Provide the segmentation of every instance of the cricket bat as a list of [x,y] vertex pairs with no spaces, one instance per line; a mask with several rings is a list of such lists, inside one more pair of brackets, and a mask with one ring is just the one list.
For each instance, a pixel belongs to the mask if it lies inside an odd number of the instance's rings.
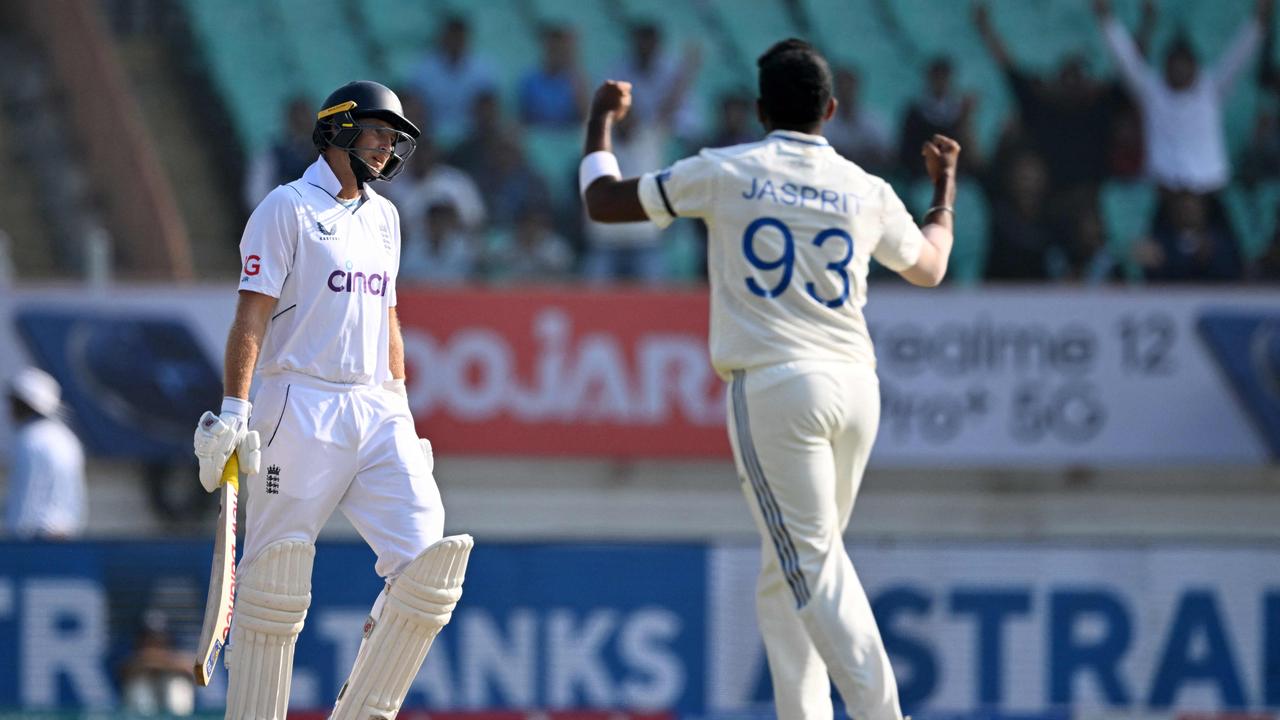
[[233,451],[224,468],[221,485],[221,507],[216,532],[207,600],[194,669],[196,679],[200,686],[208,686],[213,675],[218,658],[228,640],[236,590],[236,552],[239,467],[236,455]]

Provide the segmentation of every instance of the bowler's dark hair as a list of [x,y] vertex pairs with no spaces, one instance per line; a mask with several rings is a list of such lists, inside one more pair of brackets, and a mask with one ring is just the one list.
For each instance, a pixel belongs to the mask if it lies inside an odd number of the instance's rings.
[[833,93],[832,73],[826,60],[813,46],[802,40],[792,38],[777,43],[758,58],[760,100],[765,113],[776,128],[806,130],[820,122]]

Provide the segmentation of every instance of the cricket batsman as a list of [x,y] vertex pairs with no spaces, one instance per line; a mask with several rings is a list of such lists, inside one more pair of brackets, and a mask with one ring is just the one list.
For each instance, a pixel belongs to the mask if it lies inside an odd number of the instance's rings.
[[[459,597],[473,539],[466,534],[443,538],[444,510],[435,479],[429,442],[417,438],[406,395],[403,343],[396,313],[396,280],[402,246],[397,208],[373,190],[372,181],[390,181],[403,167],[421,132],[405,117],[399,97],[379,83],[358,80],[334,90],[318,112],[312,137],[319,156],[299,179],[274,189],[251,214],[242,238],[238,305],[225,350],[224,398],[220,414],[204,413],[193,438],[203,487],[215,491],[223,468],[234,451],[245,474],[241,491],[248,497],[243,552],[237,571],[238,593],[226,662],[230,673],[226,715],[228,719],[285,720],[295,644],[308,612],[316,536],[335,509],[340,509],[377,555],[375,570],[387,583],[373,605],[354,667],[340,692],[331,719],[394,718],[437,633],[448,623]],[[252,406],[248,398],[255,371],[259,382]]]

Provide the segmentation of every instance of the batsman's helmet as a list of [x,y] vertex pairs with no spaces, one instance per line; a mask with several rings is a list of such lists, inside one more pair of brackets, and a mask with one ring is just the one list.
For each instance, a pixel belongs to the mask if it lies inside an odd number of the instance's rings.
[[[358,181],[363,184],[372,180],[390,180],[403,169],[404,162],[416,147],[416,141],[420,134],[419,129],[404,116],[401,101],[389,88],[373,81],[355,81],[340,87],[327,97],[318,113],[312,137],[314,145],[322,152],[330,145],[348,152],[352,169]],[[367,126],[361,125],[359,121],[366,118],[381,119],[390,124],[397,136],[390,156],[380,172],[375,170],[353,150],[356,141]]]

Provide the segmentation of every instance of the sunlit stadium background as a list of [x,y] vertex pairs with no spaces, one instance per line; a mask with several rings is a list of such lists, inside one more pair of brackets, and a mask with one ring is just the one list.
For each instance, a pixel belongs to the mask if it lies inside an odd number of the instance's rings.
[[[918,212],[928,198],[904,134],[938,57],[954,68],[949,97],[923,105],[940,115],[969,106],[952,276],[941,291],[923,292],[875,271],[867,313],[877,344],[884,401],[879,439],[847,539],[898,673],[905,710],[919,718],[1274,718],[1280,711],[1280,347],[1280,142],[1273,28],[1225,93],[1224,133],[1233,176],[1204,206],[1212,229],[1171,227],[1154,218],[1163,196],[1143,169],[1142,100],[1126,94],[1089,0],[991,0],[986,37],[970,0],[4,0],[0,23],[0,377],[34,363],[62,381],[71,423],[88,451],[88,527],[71,542],[0,540],[0,717],[112,718],[159,711],[133,679],[144,640],[182,668],[196,645],[217,506],[198,486],[189,438],[195,419],[219,403],[222,348],[234,306],[240,228],[262,194],[280,181],[323,96],[350,79],[376,79],[399,90],[428,137],[392,192],[407,227],[398,305],[405,325],[411,402],[421,434],[434,441],[449,530],[478,539],[462,603],[411,690],[403,716],[464,720],[772,717],[768,673],[753,617],[758,541],[736,479],[723,426],[723,390],[707,363],[701,228],[686,220],[659,234],[605,232],[584,222],[576,192],[581,110],[568,86],[590,89],[607,76],[636,80],[638,112],[619,153],[629,174],[660,167],[700,147],[754,138],[754,58],[779,38],[808,38],[853,79],[862,123],[842,138]],[[339,515],[320,538],[310,614],[298,650],[290,716],[323,718],[353,659],[364,617],[380,586],[367,547]],[[1133,32],[1148,24],[1144,50],[1158,76],[1166,50],[1185,38],[1208,74],[1256,9],[1253,0],[1155,0],[1113,0],[1115,15]],[[1016,78],[1047,92],[1073,57],[1095,85],[1099,122],[1063,125],[1056,144],[1030,128]],[[1179,275],[1157,260],[1196,231],[1213,232],[1224,266]],[[175,680],[172,711],[221,717],[225,672],[208,689]],[[463,31],[474,72],[462,83],[428,69],[451,31]],[[1096,149],[1096,171],[1069,185],[1061,172],[1062,146]],[[567,59],[559,85],[538,72],[551,45]],[[591,258],[621,247],[636,262],[605,273]],[[637,78],[636,44],[648,41],[657,70]],[[292,101],[303,107],[300,131],[289,120]],[[991,34],[1010,58],[1002,67]]]

